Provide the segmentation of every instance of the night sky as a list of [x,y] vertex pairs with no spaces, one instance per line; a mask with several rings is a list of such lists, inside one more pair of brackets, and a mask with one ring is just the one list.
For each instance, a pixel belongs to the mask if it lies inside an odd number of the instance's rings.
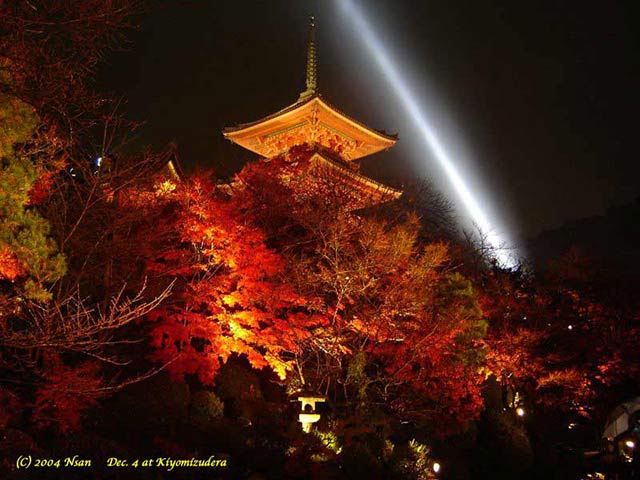
[[[442,1],[357,1],[403,71],[445,145],[497,221],[514,237],[531,236],[572,219],[600,214],[609,206],[628,202],[640,194],[637,145],[640,104],[640,2],[526,1],[522,0]],[[258,119],[294,102],[303,89],[308,15],[316,15],[320,92],[329,102],[371,127],[400,135],[395,148],[363,160],[364,171],[379,180],[398,186],[416,178],[429,177],[435,186],[455,201],[447,180],[367,52],[357,31],[335,6],[339,0],[278,0],[258,1],[220,0],[162,3],[141,20],[127,51],[113,53],[99,73],[100,87],[125,96],[128,117],[147,121],[136,142],[158,149],[176,141],[184,168],[213,167],[220,176],[229,176],[254,155],[224,140],[221,128]]]

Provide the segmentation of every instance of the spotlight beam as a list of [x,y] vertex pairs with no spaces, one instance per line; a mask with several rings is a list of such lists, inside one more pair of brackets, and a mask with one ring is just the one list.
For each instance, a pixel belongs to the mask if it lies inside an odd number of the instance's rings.
[[353,0],[337,0],[337,4],[342,11],[354,24],[361,36],[364,44],[402,104],[404,108],[414,122],[421,133],[424,141],[446,174],[450,182],[472,220],[478,227],[494,250],[499,264],[504,267],[515,267],[514,259],[506,252],[506,246],[509,242],[505,236],[497,234],[491,223],[475,197],[470,190],[436,134],[427,117],[416,101],[415,96],[408,85],[400,75],[397,66],[391,61],[391,57],[382,44],[372,28],[369,22]]

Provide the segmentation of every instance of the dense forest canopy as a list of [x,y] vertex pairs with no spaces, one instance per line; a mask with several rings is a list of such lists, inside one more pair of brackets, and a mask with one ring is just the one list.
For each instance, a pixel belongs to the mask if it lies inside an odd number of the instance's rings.
[[[121,48],[141,6],[131,2],[82,0],[75,2],[0,2],[0,428],[6,440],[1,456],[9,458],[21,448],[58,452],[83,433],[88,454],[109,448],[194,455],[213,435],[215,450],[227,454],[239,477],[254,472],[279,478],[319,478],[323,473],[337,478],[432,478],[437,459],[457,478],[543,474],[558,467],[546,457],[551,439],[562,442],[568,425],[602,425],[611,407],[638,394],[640,360],[637,345],[640,321],[637,285],[627,285],[625,295],[598,275],[597,261],[572,248],[543,269],[502,269],[481,242],[457,234],[446,202],[430,189],[407,189],[402,200],[363,211],[354,209],[350,189],[327,176],[309,174],[310,145],[301,145],[267,162],[259,160],[247,164],[230,182],[220,182],[207,170],[178,177],[166,168],[174,151],[126,153],[122,147],[136,126],[118,114],[117,101],[92,90],[92,70],[113,48]],[[300,430],[294,398],[304,390],[326,399],[320,420],[309,435]],[[112,430],[113,418],[130,416],[139,419],[128,434]],[[4,462],[0,470],[10,476],[13,468]]]

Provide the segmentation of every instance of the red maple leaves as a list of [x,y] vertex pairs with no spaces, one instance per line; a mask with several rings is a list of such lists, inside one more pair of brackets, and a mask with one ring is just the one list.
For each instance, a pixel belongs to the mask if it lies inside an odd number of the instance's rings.
[[306,302],[283,280],[285,261],[280,255],[266,246],[264,234],[247,220],[238,209],[237,204],[207,180],[199,178],[179,187],[160,201],[176,202],[176,212],[169,227],[175,230],[175,244],[151,260],[154,269],[165,268],[165,274],[177,275],[183,280],[169,303],[152,314],[151,319],[156,323],[151,331],[152,345],[157,349],[153,357],[161,361],[172,361],[168,369],[177,376],[194,375],[204,384],[211,384],[218,369],[232,354],[244,355],[255,369],[270,368],[283,380],[291,366],[290,357],[297,352],[299,342],[309,335],[309,324],[319,319],[302,313]]
[[[422,245],[417,241],[418,223],[412,216],[394,224],[380,219],[359,217],[349,212],[351,201],[338,194],[327,177],[317,179],[305,173],[306,151],[297,157],[250,165],[239,175],[235,183],[221,187],[201,177],[156,194],[157,211],[170,212],[157,223],[174,234],[164,250],[155,249],[147,262],[147,273],[180,278],[170,301],[150,315],[153,325],[150,332],[154,359],[168,364],[167,369],[179,378],[191,376],[210,386],[219,368],[232,355],[244,356],[255,369],[271,369],[281,380],[336,391],[343,384],[348,397],[364,394],[385,401],[408,417],[422,416],[422,420],[445,416],[451,425],[461,425],[478,414],[481,406],[478,343],[485,327],[470,283],[460,275],[447,272],[448,253],[445,244]],[[356,368],[353,358],[361,358],[365,362]]]

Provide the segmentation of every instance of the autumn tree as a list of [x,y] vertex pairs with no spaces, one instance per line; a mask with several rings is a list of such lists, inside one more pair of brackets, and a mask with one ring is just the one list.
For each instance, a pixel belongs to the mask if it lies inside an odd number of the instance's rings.
[[[148,155],[130,162],[123,158],[119,170],[97,172],[88,160],[105,151],[113,159],[123,132],[132,126],[116,114],[107,98],[94,92],[91,77],[99,60],[112,49],[122,45],[123,35],[139,5],[133,2],[5,2],[0,4],[0,135],[0,224],[0,366],[3,376],[0,394],[2,406],[12,412],[2,416],[3,421],[21,426],[23,407],[31,403],[30,419],[43,426],[52,425],[65,432],[78,427],[82,412],[105,394],[145,374],[135,370],[127,375],[122,368],[127,362],[117,350],[117,345],[136,340],[124,338],[121,329],[149,311],[167,296],[166,284],[150,297],[141,294],[145,289],[144,277],[112,278],[96,264],[109,264],[109,244],[129,228],[115,198],[121,189],[154,175],[167,157]],[[101,135],[94,135],[101,125]]]
[[[77,180],[55,170],[55,162],[45,162],[40,152],[32,153],[42,144],[34,130],[39,121],[31,107],[14,97],[1,95],[3,124],[0,181],[0,335],[0,364],[4,372],[3,378],[12,388],[2,385],[2,397],[24,404],[32,394],[38,407],[33,410],[33,419],[44,425],[57,424],[64,431],[78,427],[81,412],[114,386],[101,372],[96,360],[113,364],[114,359],[107,356],[106,349],[119,342],[113,332],[145,314],[167,295],[168,291],[162,291],[149,301],[142,297],[140,281],[138,292],[124,291],[124,283],[103,297],[84,288],[85,276],[95,289],[95,273],[88,275],[85,266],[92,264],[93,256],[104,252],[99,242],[87,242],[87,235],[101,235],[104,241],[113,226],[105,223],[105,211],[118,211],[116,203],[107,201],[118,185],[92,176],[85,177],[84,187],[93,182],[93,195],[79,195],[75,203],[68,193],[78,190]],[[73,368],[62,359],[73,359]],[[96,228],[99,210],[101,228]],[[55,241],[63,234],[68,235],[63,240]],[[19,421],[19,415],[13,415],[13,421]],[[35,390],[24,386],[35,385]]]
[[109,52],[126,46],[126,32],[134,26],[135,15],[143,11],[143,3],[138,1],[120,0],[107,2],[95,0],[67,1],[40,0],[25,2],[1,2],[0,10],[0,92],[20,99],[33,107],[41,118],[46,129],[53,130],[67,141],[79,141],[92,128],[104,109],[111,110],[109,97],[95,91],[92,84],[96,68]]
[[178,278],[172,299],[150,315],[152,344],[157,350],[153,357],[163,362],[174,359],[168,368],[179,378],[197,378],[205,385],[214,385],[217,370],[233,355],[244,356],[254,368],[272,370],[290,389],[311,388],[328,395],[333,401],[364,412],[368,406],[426,426],[433,422],[442,430],[464,426],[477,415],[481,406],[479,364],[484,353],[477,342],[484,334],[485,325],[471,283],[452,269],[444,243],[422,244],[418,241],[419,221],[409,213],[392,221],[372,214],[354,215],[347,206],[355,200],[331,179],[306,174],[309,155],[303,149],[289,153],[296,157],[249,164],[231,184],[219,186],[201,177],[156,193],[155,203],[164,214],[156,223],[158,229],[174,233],[165,250],[151,251],[146,269],[148,276],[167,275]]
[[162,361],[175,359],[167,369],[179,378],[194,374],[204,385],[212,385],[217,371],[231,355],[244,355],[257,370],[267,367],[284,379],[293,366],[286,356],[299,351],[301,340],[310,336],[313,323],[326,321],[323,317],[308,314],[305,309],[306,302],[284,279],[285,262],[278,253],[266,246],[263,231],[249,223],[226,194],[205,178],[197,178],[156,192],[156,202],[165,214],[155,226],[172,233],[163,249],[148,252],[146,274],[178,278],[171,300],[150,316],[152,344],[157,350],[153,357]]
[[463,424],[477,415],[480,407],[478,365],[483,355],[476,343],[484,334],[485,325],[471,284],[452,269],[445,243],[422,244],[418,240],[419,220],[406,210],[403,215],[354,214],[350,208],[351,199],[343,190],[348,189],[329,176],[306,174],[308,154],[302,149],[282,158],[248,166],[239,176],[235,198],[256,214],[256,221],[267,229],[269,242],[287,258],[288,275],[297,291],[309,299],[308,309],[328,318],[330,323],[318,327],[304,344],[303,353],[295,358],[300,381],[333,397],[359,404],[387,405],[406,418],[426,424],[438,417],[438,427]]
[[632,384],[634,378],[638,378],[633,345],[637,336],[637,305],[627,299],[621,303],[615,300],[618,287],[608,286],[600,280],[595,259],[591,259],[571,249],[563,258],[557,259],[547,271],[540,271],[535,275],[495,269],[485,278],[481,304],[489,319],[490,326],[487,340],[489,349],[487,369],[510,387],[520,391],[526,395],[526,401],[546,411],[555,411],[585,419],[601,416],[611,403],[624,400],[620,396],[621,386]]

